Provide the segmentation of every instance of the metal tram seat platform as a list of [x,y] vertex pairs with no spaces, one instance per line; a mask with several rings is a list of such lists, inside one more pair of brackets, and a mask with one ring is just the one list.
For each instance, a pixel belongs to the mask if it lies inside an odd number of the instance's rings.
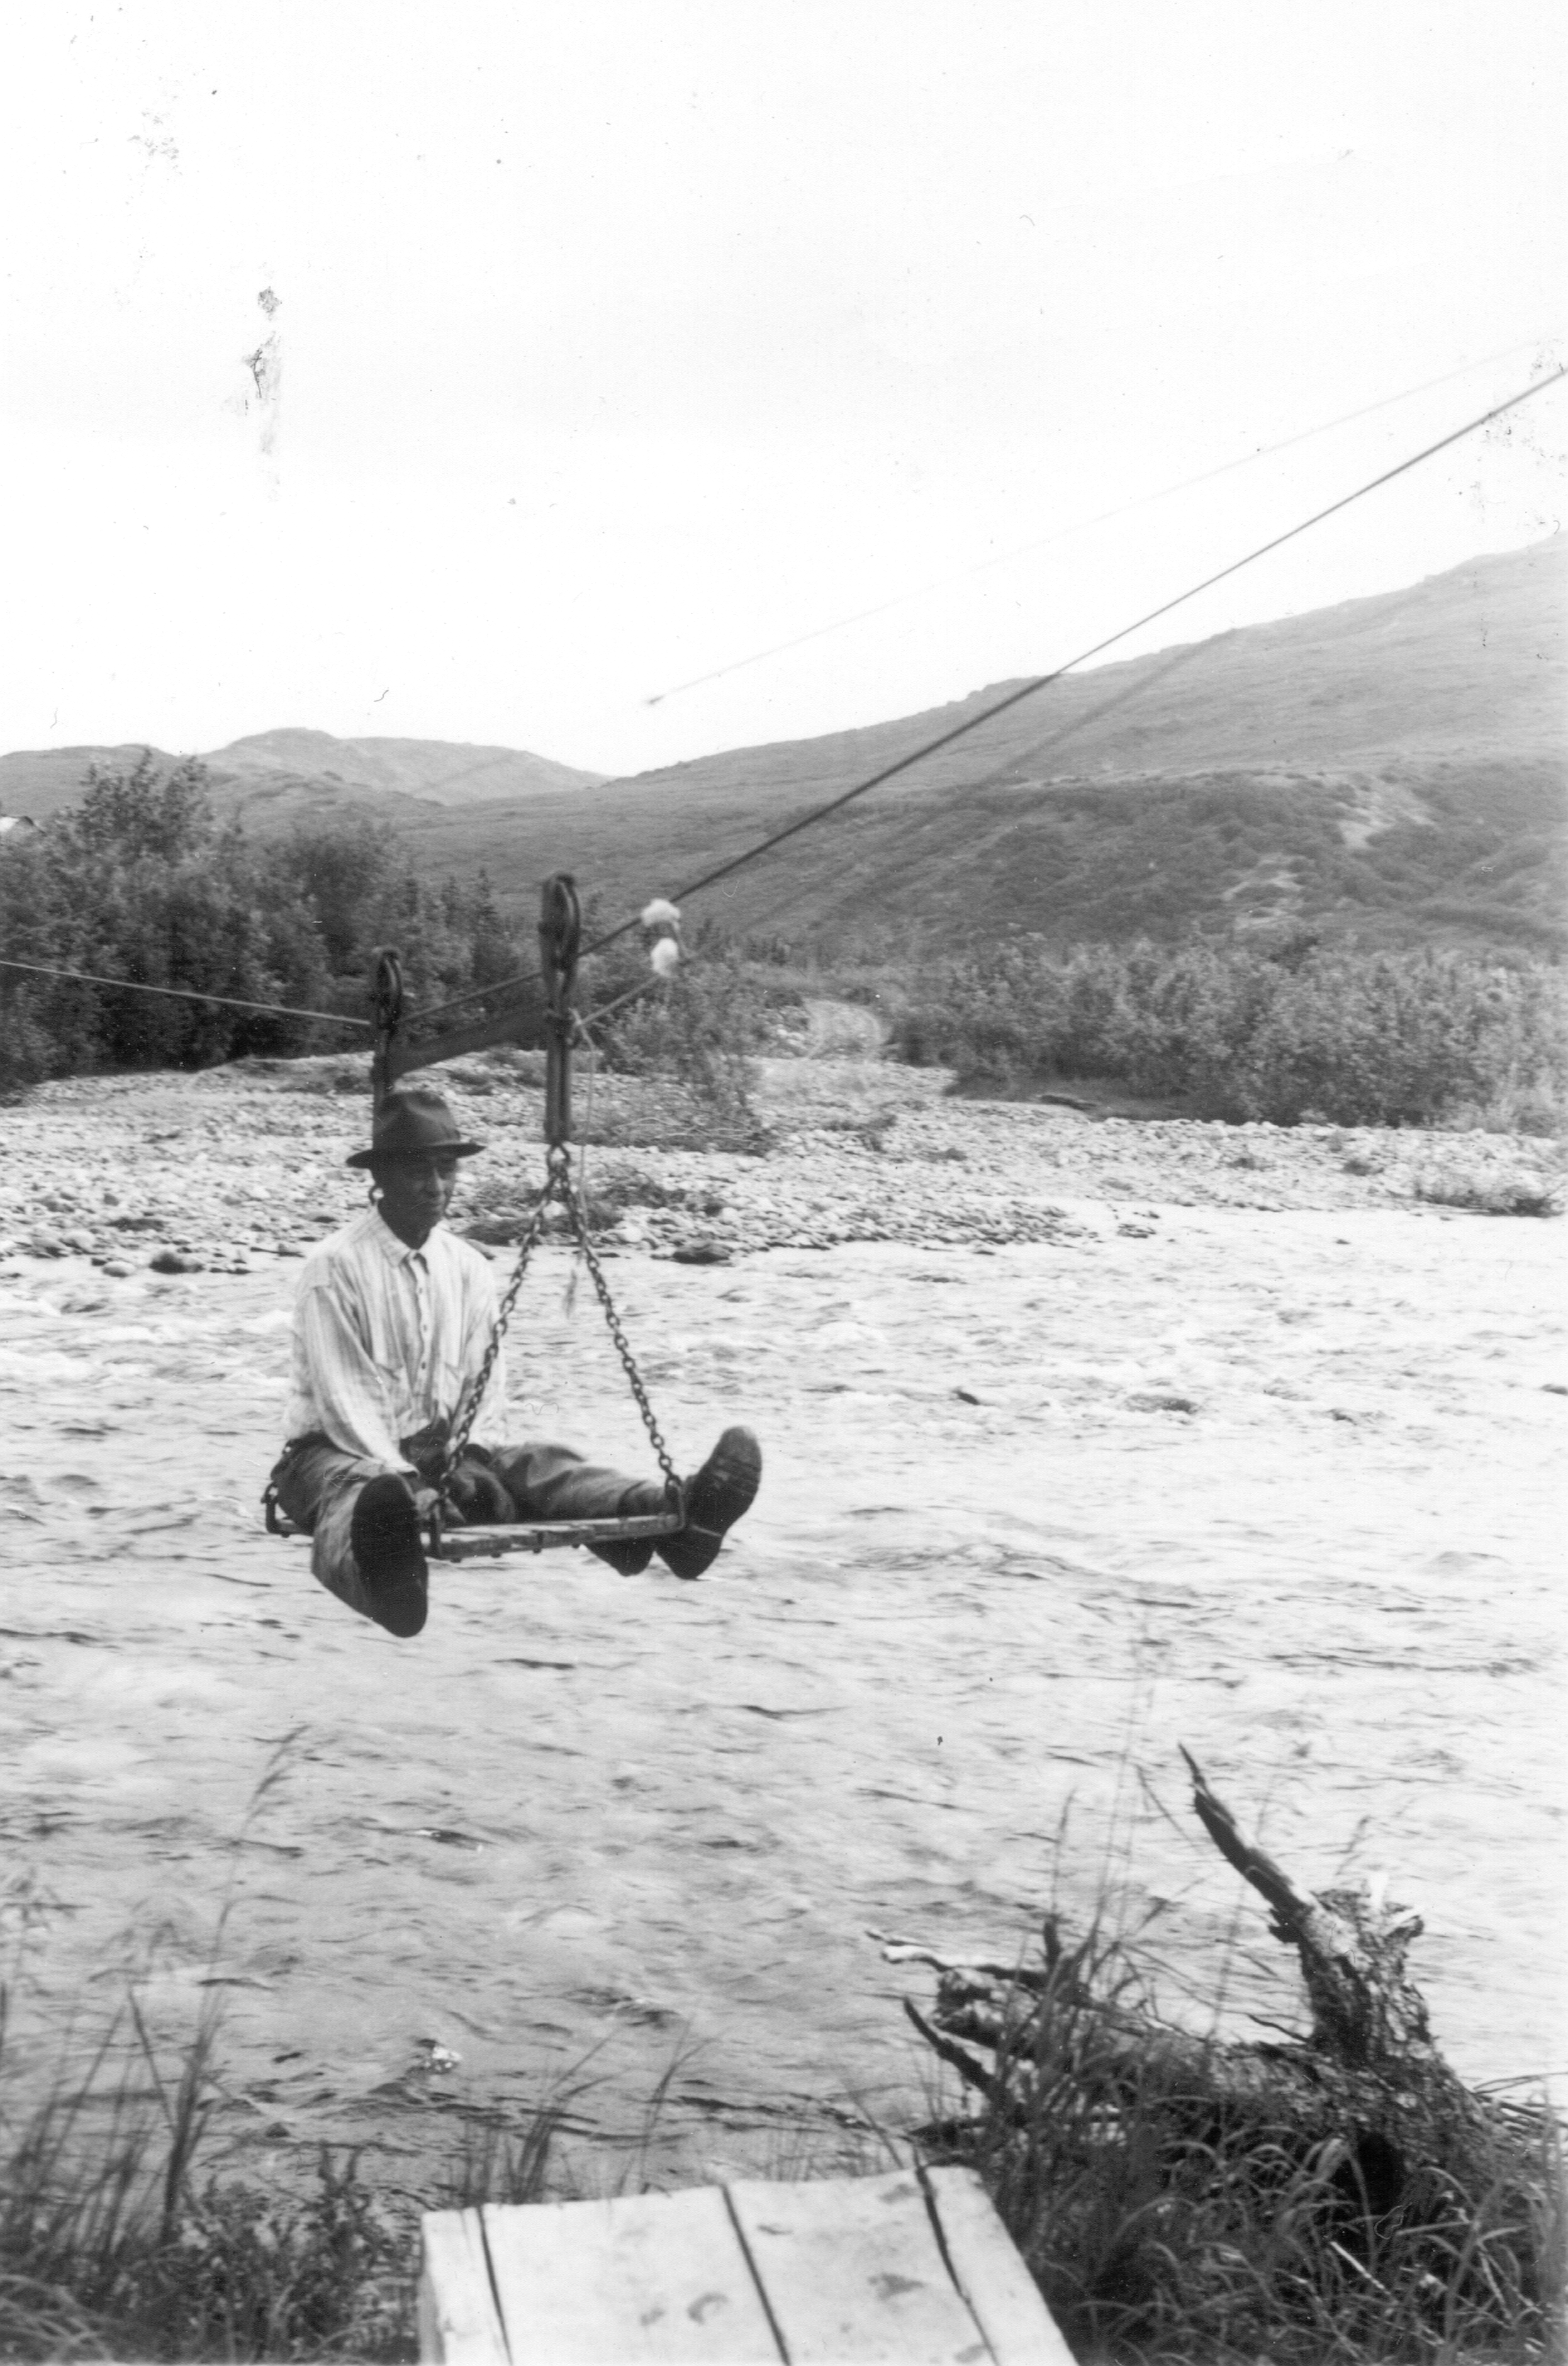
[[[526,1521],[455,1527],[442,1520],[425,1524],[423,1533],[428,1558],[452,1563],[490,1559],[562,1547],[655,1538],[678,1533],[685,1524],[685,1510],[682,1507],[655,1515],[557,1522]],[[310,1535],[282,1514],[270,1492],[264,1500],[266,1533],[282,1538],[310,1542]]]

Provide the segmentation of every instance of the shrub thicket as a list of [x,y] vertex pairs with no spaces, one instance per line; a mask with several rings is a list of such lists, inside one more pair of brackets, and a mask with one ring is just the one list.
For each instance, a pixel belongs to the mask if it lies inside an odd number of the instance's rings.
[[[129,772],[90,772],[81,803],[36,831],[0,841],[0,940],[14,959],[267,1005],[364,1013],[366,969],[377,943],[397,943],[412,995],[437,999],[521,968],[483,873],[474,884],[423,881],[390,828],[364,819],[300,828],[283,839],[254,844],[238,826],[216,821],[199,762],[185,762],[162,775],[147,753]],[[0,1087],[107,1067],[202,1066],[237,1056],[339,1048],[351,1032],[304,1020],[0,970]]]
[[[631,935],[586,965],[586,1000],[607,1065],[631,1078],[673,1080],[680,1133],[694,1110],[713,1138],[739,1142],[759,1132],[748,1096],[750,1056],[779,1038],[785,1008],[813,992],[873,997],[894,1017],[893,1052],[912,1064],[951,1066],[966,1088],[1014,1094],[1050,1079],[1100,1078],[1213,1118],[1368,1124],[1467,1123],[1537,1133],[1559,1131],[1568,1110],[1568,994],[1561,970],[1544,962],[1436,950],[1369,951],[1309,936],[1083,945],[1065,952],[1026,937],[923,968],[909,957],[836,977],[781,943],[739,946],[700,926],[675,976],[649,992],[646,947]],[[366,970],[378,943],[399,948],[412,1004],[437,1002],[533,967],[532,949],[512,938],[483,871],[473,884],[423,879],[391,828],[361,817],[260,843],[215,820],[197,762],[161,774],[147,755],[128,773],[90,772],[82,804],[36,833],[0,840],[0,941],[13,958],[259,1003],[364,1014]],[[240,1055],[343,1049],[356,1039],[325,1024],[0,971],[0,1088],[102,1067],[199,1066]]]
[[[734,1149],[761,1148],[766,1136],[751,1098],[751,1060],[773,1038],[776,989],[748,954],[710,928],[696,930],[688,954],[665,979],[653,980],[645,942],[633,933],[587,965],[584,1000],[593,1043],[610,1076],[652,1084],[666,1079],[674,1089],[654,1089],[647,1110],[636,1113],[620,1095],[608,1127],[612,1139],[625,1140],[627,1121],[645,1141]],[[584,1138],[603,1138],[590,1126]],[[590,936],[597,920],[589,913]]]
[[1046,1078],[1107,1078],[1221,1119],[1399,1125],[1435,1122],[1457,1111],[1551,1132],[1568,1099],[1568,998],[1562,972],[1542,963],[1500,963],[1454,952],[1365,952],[1298,939],[1261,948],[1240,944],[1090,946],[1058,954],[1026,941],[954,961],[922,977],[895,1022],[895,1047],[912,1064],[951,1065],[965,1086],[1016,1091]]
[[769,1027],[766,1000],[748,963],[735,952],[714,943],[657,986],[627,999],[598,1031],[608,1067],[633,1076],[670,1076],[716,1115],[728,1114],[740,1129],[756,1122],[750,1111],[749,1059],[768,1042]]

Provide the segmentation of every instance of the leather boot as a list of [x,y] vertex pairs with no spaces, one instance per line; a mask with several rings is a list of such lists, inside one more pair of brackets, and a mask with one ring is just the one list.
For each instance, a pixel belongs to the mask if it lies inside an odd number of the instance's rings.
[[369,1591],[369,1617],[399,1639],[410,1639],[423,1630],[428,1612],[427,1563],[412,1493],[402,1478],[390,1473],[369,1480],[360,1492],[352,1514],[351,1544],[356,1564]]
[[762,1470],[760,1445],[753,1433],[740,1425],[726,1429],[702,1468],[685,1483],[687,1522],[681,1531],[656,1541],[659,1554],[677,1578],[690,1580],[700,1577],[716,1559],[728,1531],[750,1507],[757,1493]]

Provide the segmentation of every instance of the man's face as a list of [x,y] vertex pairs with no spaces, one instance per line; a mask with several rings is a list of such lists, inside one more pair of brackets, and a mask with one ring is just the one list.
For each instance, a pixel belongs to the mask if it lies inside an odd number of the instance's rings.
[[444,1219],[453,1196],[458,1163],[456,1154],[433,1151],[405,1154],[375,1162],[371,1171],[380,1192],[381,1215],[397,1235],[411,1246],[421,1246],[437,1223]]

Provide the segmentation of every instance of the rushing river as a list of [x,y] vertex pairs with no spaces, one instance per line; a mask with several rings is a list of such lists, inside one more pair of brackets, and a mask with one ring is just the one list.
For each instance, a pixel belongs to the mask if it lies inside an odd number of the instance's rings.
[[[344,2139],[415,2188],[479,2107],[516,2120],[565,2077],[581,2130],[629,2140],[665,2073],[658,2172],[695,2176],[829,2144],[834,2107],[907,2124],[930,2073],[897,2004],[930,1977],[884,1966],[869,1930],[1011,1952],[1049,1900],[1081,1917],[1105,1883],[1148,1930],[1172,2012],[1296,2015],[1294,1966],[1188,1812],[1178,1741],[1301,1884],[1377,1871],[1427,1918],[1413,1962],[1449,2056],[1467,2078],[1506,2079],[1562,2067],[1563,1706],[1554,1465],[1568,1412],[1556,1225],[1456,1216],[1168,1210],[1130,1230],[1091,1208],[1062,1244],[987,1252],[862,1245],[695,1269],[622,1257],[611,1268],[666,1430],[689,1465],[738,1414],[764,1436],[764,1493],[708,1582],[625,1581],[577,1553],[442,1572],[427,1633],[399,1646],[313,1587],[302,1549],[261,1536],[255,1502],[280,1420],[292,1268],[107,1284],[82,1260],[24,1263],[2,1285],[6,1596],[0,1638],[15,2073],[89,2041],[134,1978],[151,2028],[174,2040],[220,1998],[225,2138],[279,2165]],[[590,1296],[565,1307],[566,1259],[550,1253],[520,1313],[516,1426],[645,1459]]]

